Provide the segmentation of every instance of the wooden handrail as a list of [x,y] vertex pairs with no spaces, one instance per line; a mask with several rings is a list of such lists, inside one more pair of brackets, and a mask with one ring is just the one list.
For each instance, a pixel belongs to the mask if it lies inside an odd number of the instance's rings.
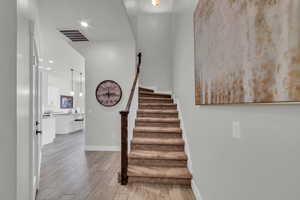
[[119,180],[122,185],[127,185],[128,181],[128,174],[127,176],[128,170],[128,115],[129,115],[132,102],[137,84],[138,78],[139,78],[141,62],[142,58],[142,53],[138,53],[138,60],[135,78],[133,83],[128,101],[125,110],[121,111],[120,110],[121,118],[121,171],[119,175]]
[[132,86],[129,98],[127,104],[125,111],[128,111],[129,113],[132,102],[136,86],[140,71],[141,61],[142,57],[142,53],[140,53],[136,56],[138,57],[138,62],[136,72],[135,78]]

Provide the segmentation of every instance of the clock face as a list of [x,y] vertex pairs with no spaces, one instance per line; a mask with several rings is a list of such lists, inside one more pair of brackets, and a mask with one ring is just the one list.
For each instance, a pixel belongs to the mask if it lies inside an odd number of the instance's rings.
[[122,92],[121,88],[117,82],[111,80],[107,80],[102,82],[98,85],[98,86],[96,90],[96,97],[97,99],[100,104],[107,107],[111,107],[117,105],[120,101],[122,96]]

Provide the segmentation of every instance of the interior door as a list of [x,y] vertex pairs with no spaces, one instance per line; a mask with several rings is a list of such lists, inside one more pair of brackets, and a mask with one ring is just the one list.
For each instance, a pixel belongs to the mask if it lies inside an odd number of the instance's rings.
[[33,128],[33,163],[33,185],[34,199],[37,192],[39,189],[40,175],[41,163],[42,153],[41,155],[42,145],[41,146],[42,138],[42,133],[41,128],[42,126],[41,121],[42,123],[41,104],[41,75],[39,69],[39,60],[38,51],[36,43],[34,31],[34,27],[32,25],[31,32],[31,42],[32,74],[32,89],[33,93],[32,101],[33,105],[32,106],[33,110],[32,113],[34,126],[33,124]]

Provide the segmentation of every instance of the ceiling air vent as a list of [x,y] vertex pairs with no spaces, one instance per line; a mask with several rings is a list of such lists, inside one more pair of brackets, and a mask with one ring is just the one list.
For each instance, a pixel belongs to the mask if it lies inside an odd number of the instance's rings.
[[60,30],[60,32],[72,41],[75,42],[81,42],[90,41],[78,30]]

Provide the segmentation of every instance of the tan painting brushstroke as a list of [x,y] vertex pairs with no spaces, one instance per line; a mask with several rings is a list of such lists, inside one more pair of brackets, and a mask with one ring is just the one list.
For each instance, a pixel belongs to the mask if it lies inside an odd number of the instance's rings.
[[195,101],[197,105],[216,104],[264,103],[296,102],[300,102],[300,24],[298,19],[300,19],[300,0],[200,0],[194,14],[195,42]]

